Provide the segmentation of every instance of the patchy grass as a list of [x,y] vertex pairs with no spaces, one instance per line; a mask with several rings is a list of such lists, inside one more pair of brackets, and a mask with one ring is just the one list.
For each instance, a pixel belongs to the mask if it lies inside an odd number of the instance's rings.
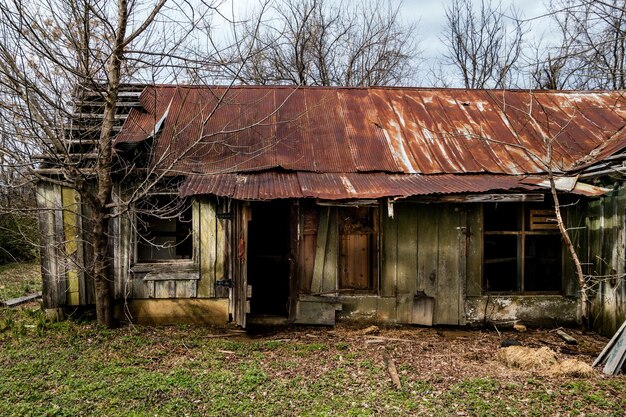
[[38,263],[14,263],[12,264],[0,265],[0,300],[5,300],[31,294],[36,292],[41,291],[41,280],[40,267]]
[[[472,331],[471,336],[457,337],[422,328],[382,328],[379,335],[393,340],[373,340],[349,327],[325,328],[289,328],[220,338],[210,337],[225,330],[189,327],[150,328],[129,326],[113,330],[102,329],[92,324],[73,321],[47,323],[34,303],[22,309],[0,311],[0,416],[40,415],[59,416],[152,416],[187,415],[210,416],[270,416],[283,415],[326,416],[422,415],[437,416],[621,416],[626,408],[626,376],[608,377],[596,372],[592,377],[571,379],[507,368],[495,359],[499,338],[494,332]],[[509,334],[504,336],[523,338],[524,344],[531,345],[543,340],[558,345],[558,338],[548,331],[532,331],[525,335]],[[400,391],[392,388],[384,357],[393,356],[402,384]],[[606,340],[592,335],[575,334],[596,352]],[[582,352],[577,357],[588,362],[593,360],[591,354]]]

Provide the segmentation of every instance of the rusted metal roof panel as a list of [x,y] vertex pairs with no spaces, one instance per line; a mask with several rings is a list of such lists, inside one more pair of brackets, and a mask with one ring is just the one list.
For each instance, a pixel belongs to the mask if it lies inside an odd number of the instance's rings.
[[266,200],[284,198],[314,198],[326,200],[375,199],[385,197],[401,197],[420,196],[437,194],[474,193],[493,191],[528,190],[540,190],[541,188],[525,181],[526,176],[489,175],[455,175],[451,174],[433,175],[415,175],[372,173],[353,173],[349,174],[333,173],[286,173],[265,172],[242,174],[191,175],[183,184],[180,191],[183,196],[208,194],[243,200]]
[[283,169],[289,171],[317,173],[344,173],[382,172],[390,174],[477,174],[482,173],[516,175],[540,174],[547,172],[547,143],[553,143],[552,167],[557,173],[578,170],[626,147],[626,99],[618,92],[546,92],[397,88],[329,88],[264,86],[258,87],[148,86],[141,95],[142,109],[132,110],[115,144],[146,140],[156,128],[160,128],[152,160],[154,166],[178,174],[198,173],[203,174],[239,173]]

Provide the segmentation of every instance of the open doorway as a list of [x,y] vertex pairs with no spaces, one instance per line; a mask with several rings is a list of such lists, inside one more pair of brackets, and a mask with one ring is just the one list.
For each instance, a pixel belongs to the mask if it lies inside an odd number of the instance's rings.
[[288,316],[290,261],[290,206],[289,201],[278,201],[269,202],[254,202],[250,203],[251,217],[248,226],[248,232],[247,275],[248,283],[252,288],[252,296],[250,302],[250,314],[260,316]]

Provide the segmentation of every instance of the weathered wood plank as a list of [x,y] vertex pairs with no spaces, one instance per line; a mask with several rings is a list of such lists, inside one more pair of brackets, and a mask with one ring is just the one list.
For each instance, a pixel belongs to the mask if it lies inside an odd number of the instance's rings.
[[41,292],[37,292],[37,293],[24,296],[7,300],[5,301],[0,301],[0,306],[11,307],[13,307],[24,303],[30,301],[34,300],[43,296]]
[[75,306],[81,304],[81,295],[82,255],[78,253],[80,247],[82,253],[82,245],[79,245],[79,214],[80,206],[78,203],[78,195],[76,191],[66,187],[62,187],[62,194],[64,241],[64,247],[66,263],[67,279],[67,304]]
[[466,319],[465,315],[464,302],[466,298],[467,276],[467,257],[468,235],[470,232],[467,226],[467,213],[465,207],[458,207],[458,224],[457,228],[458,244],[458,269],[457,282],[458,292],[457,296],[458,314],[458,322],[461,326],[466,324]]
[[310,289],[312,293],[319,293],[323,292],[323,279],[326,251],[326,247],[328,239],[328,233],[331,207],[322,207],[320,215],[316,242],[315,259],[313,269],[313,274],[311,287]]
[[196,280],[180,280],[175,282],[175,298],[193,298],[195,295],[195,290],[194,292]]
[[397,294],[415,294],[417,282],[418,260],[418,252],[417,250],[418,242],[417,205],[406,205],[396,204],[397,226],[397,239],[398,243],[397,248]]
[[466,262],[466,296],[480,296],[482,292],[482,205],[472,205],[467,207],[466,216],[467,249]]
[[397,275],[398,244],[397,227],[397,221],[395,215],[392,219],[388,214],[388,209],[386,206],[381,220],[382,222],[382,252],[381,281],[381,296],[386,297],[392,297],[396,295]]
[[440,206],[439,217],[438,240],[439,244],[438,249],[439,254],[438,261],[437,293],[435,299],[435,307],[434,320],[436,324],[459,324],[459,255],[458,251],[459,245],[459,219],[458,212],[455,212],[453,207],[449,205]]
[[130,291],[132,292],[132,299],[139,299],[154,298],[154,281],[144,281],[143,279],[135,277],[136,278],[131,279]]
[[397,321],[401,323],[411,323],[413,314],[413,299],[416,291],[418,270],[417,251],[418,230],[417,217],[417,212],[418,208],[416,205],[396,204],[395,209],[395,216],[397,220],[397,239],[398,243],[397,248],[397,285],[396,289],[397,295]]
[[[225,272],[226,256],[226,249],[225,222],[228,222],[230,220],[222,219],[216,219],[216,224],[215,243],[216,247],[215,268],[215,280],[222,280],[226,278]],[[221,208],[221,211],[224,211],[224,208]]]
[[196,281],[200,279],[199,273],[196,271],[182,271],[180,272],[153,272],[146,274],[143,280],[146,281],[187,281],[196,280]]
[[50,204],[48,201],[48,191],[49,185],[41,182],[37,184],[36,194],[37,206],[38,206],[40,241],[41,272],[42,276],[43,295],[43,307],[47,309],[56,308],[61,305],[54,293],[56,289],[54,282],[54,275],[56,268],[54,263],[56,262],[54,250],[53,227],[53,214],[50,209]]
[[154,281],[154,298],[175,298],[176,294],[175,281]]
[[330,291],[338,289],[339,248],[339,241],[337,208],[331,207],[330,209],[329,224],[327,237],[326,252],[324,259],[322,291]]
[[216,274],[215,276],[216,252],[217,248],[216,243],[216,220],[215,202],[208,200],[202,200],[200,208],[200,239],[201,243],[200,256],[200,280],[198,284],[198,297],[212,298],[215,294],[215,284]]
[[419,238],[417,250],[418,268],[417,287],[417,291],[422,291],[428,296],[434,297],[437,292],[439,234],[438,235],[439,219],[437,212],[437,206],[431,205],[420,205],[418,208],[418,234]]

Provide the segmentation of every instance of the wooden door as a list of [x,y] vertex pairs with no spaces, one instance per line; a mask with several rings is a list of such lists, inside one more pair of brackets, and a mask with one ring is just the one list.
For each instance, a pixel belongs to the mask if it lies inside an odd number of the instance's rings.
[[250,208],[248,204],[244,203],[237,205],[237,211],[235,229],[235,234],[236,238],[233,243],[236,246],[232,252],[236,254],[234,273],[234,285],[230,292],[230,304],[231,310],[235,323],[243,328],[246,328],[246,317],[250,307],[248,293],[247,270],[248,223],[250,219]]

